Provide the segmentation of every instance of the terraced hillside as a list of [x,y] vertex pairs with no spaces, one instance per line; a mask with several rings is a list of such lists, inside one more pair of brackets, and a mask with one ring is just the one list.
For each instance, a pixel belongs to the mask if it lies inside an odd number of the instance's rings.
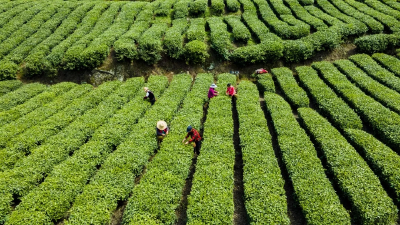
[[[271,74],[259,74],[256,82],[240,80],[233,74],[199,74],[193,78],[187,74],[177,74],[170,80],[165,76],[156,76],[131,78],[124,82],[116,81],[106,82],[96,88],[86,84],[80,85],[68,82],[47,86],[36,83],[27,84],[5,81],[0,82],[2,93],[0,97],[0,224],[12,225],[39,224],[396,224],[398,220],[398,207],[400,196],[400,93],[398,89],[400,60],[390,55],[378,53],[373,55],[357,54],[345,60],[315,62],[310,66],[299,66],[293,71],[284,67],[272,69]],[[181,143],[189,124],[199,130],[203,138],[199,155],[193,153],[192,146]],[[158,120],[167,121],[170,131],[162,143],[158,145],[154,128]],[[149,87],[156,95],[157,100],[154,106],[144,99],[143,86]],[[238,96],[232,99],[224,94],[227,83],[235,84]],[[210,99],[206,96],[209,86],[215,82],[220,95]]]
[[317,52],[332,49],[348,38],[361,37],[354,41],[359,50],[370,54],[400,45],[400,3],[390,0],[367,0],[363,1],[347,0],[194,0],[158,0],[150,2],[140,1],[84,1],[0,0],[0,79],[11,79],[20,74],[27,78],[46,76],[56,76],[58,71],[92,69],[101,65],[111,54],[119,60],[138,60],[150,64],[156,63],[164,57],[183,60],[191,64],[204,63],[211,53],[222,61],[229,61],[240,64],[264,63],[282,59],[288,62],[297,62],[310,58]]

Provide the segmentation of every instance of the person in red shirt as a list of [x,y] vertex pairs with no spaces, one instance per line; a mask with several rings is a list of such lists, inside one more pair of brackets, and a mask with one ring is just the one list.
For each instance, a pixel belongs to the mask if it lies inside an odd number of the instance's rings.
[[[194,151],[198,156],[200,153],[201,137],[198,131],[191,126],[189,125],[187,128],[187,133],[186,137],[182,140],[182,144],[183,143],[186,145],[193,142]],[[186,141],[186,140],[189,136],[191,137],[189,141]]]
[[235,89],[229,82],[227,85],[227,88],[226,95],[229,95],[231,97],[233,96],[237,97]]

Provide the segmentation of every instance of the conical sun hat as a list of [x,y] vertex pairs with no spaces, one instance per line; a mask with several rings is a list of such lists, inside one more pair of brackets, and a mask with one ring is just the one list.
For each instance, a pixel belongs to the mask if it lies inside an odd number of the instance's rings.
[[163,130],[167,128],[167,123],[164,121],[158,121],[157,123],[157,127],[159,130]]
[[216,86],[214,83],[209,87],[213,88],[217,88],[217,84]]

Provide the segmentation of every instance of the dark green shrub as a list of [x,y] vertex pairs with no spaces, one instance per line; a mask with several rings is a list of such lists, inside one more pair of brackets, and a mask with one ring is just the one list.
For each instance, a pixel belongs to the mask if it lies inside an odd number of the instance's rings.
[[205,61],[209,56],[209,54],[207,52],[207,46],[204,42],[196,40],[195,40],[186,44],[184,49],[184,53],[185,59],[187,64],[201,64],[205,62]]

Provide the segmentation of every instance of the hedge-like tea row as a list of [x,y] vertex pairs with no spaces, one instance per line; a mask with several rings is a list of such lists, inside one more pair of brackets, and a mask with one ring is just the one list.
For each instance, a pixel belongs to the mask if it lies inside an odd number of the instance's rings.
[[188,22],[186,18],[182,18],[184,19],[179,19],[175,20],[172,22],[173,26],[167,30],[163,41],[164,49],[171,58],[177,59],[181,57],[181,56],[184,52],[184,46],[183,48],[184,41],[184,37],[183,33],[184,33],[188,26]]
[[85,3],[80,6],[70,14],[54,32],[45,40],[39,44],[30,51],[28,56],[24,60],[23,68],[25,76],[30,76],[41,75],[43,70],[41,62],[51,51],[54,47],[58,45],[64,40],[76,29],[78,25],[82,20],[88,11],[94,7],[95,3]]
[[277,80],[279,85],[283,92],[285,97],[289,102],[291,104],[296,108],[303,107],[308,107],[309,105],[309,100],[307,96],[307,94],[297,83],[297,82],[293,76],[292,72],[289,68],[285,67],[281,67],[279,68],[275,68],[271,70],[272,74],[276,77]]
[[358,10],[365,13],[365,14],[369,15],[379,21],[386,26],[393,32],[400,32],[400,23],[393,17],[375,10],[362,3],[352,0],[344,0],[345,2],[354,7]]
[[38,69],[37,73],[40,74],[44,73],[48,75],[55,76],[64,56],[68,49],[72,46],[83,37],[90,32],[104,11],[109,7],[110,3],[103,2],[99,2],[86,14],[80,25],[75,31],[59,44],[53,48],[49,54],[38,63],[37,68]]
[[82,69],[80,66],[84,65],[85,61],[81,54],[85,49],[92,41],[103,33],[107,28],[111,26],[115,18],[120,11],[120,9],[124,3],[119,2],[117,3],[112,3],[109,8],[105,11],[97,21],[96,24],[91,31],[82,37],[76,42],[71,46],[68,49],[65,53],[63,60],[62,58],[61,66],[65,69],[71,70],[78,69]]
[[[103,140],[109,143],[109,148],[118,144],[131,130],[132,126],[150,105],[150,102],[143,102],[142,88],[135,95],[136,97],[126,104],[104,125],[94,131],[96,127],[92,125],[99,125],[105,123],[97,116],[93,115],[97,109],[93,109],[84,116],[79,119],[82,121],[74,121],[69,127],[53,137],[44,145],[35,150],[35,152],[24,159],[12,170],[4,173],[5,182],[7,186],[0,190],[7,190],[7,194],[16,194],[20,196],[24,196],[44,179],[54,166],[62,162],[73,152],[80,148],[85,142],[88,137],[92,136],[92,140]],[[151,88],[158,97],[169,83],[165,77],[159,76],[157,77],[150,77],[147,86]],[[125,85],[125,91],[130,91],[132,85],[143,84],[143,79],[139,78],[135,80],[128,80]],[[99,108],[106,109],[104,102]],[[109,98],[112,102],[114,98]],[[119,90],[124,92],[124,89]]]
[[132,59],[139,59],[138,51],[136,45],[142,33],[146,31],[150,27],[153,14],[153,11],[146,9],[139,13],[135,22],[128,31],[119,38],[114,44],[114,49],[116,53],[117,60]]
[[319,71],[323,77],[343,99],[355,109],[362,119],[370,125],[383,142],[391,147],[396,151],[400,151],[400,116],[386,108],[384,106],[367,95],[355,86],[329,62],[318,62],[312,64],[313,68]]
[[190,26],[186,32],[186,36],[189,42],[194,40],[205,41],[206,36],[205,27],[206,22],[204,18],[196,18],[190,20]]
[[238,87],[238,93],[240,96],[237,100],[237,108],[239,119],[239,130],[243,161],[243,175],[245,207],[250,219],[251,224],[265,223],[272,224],[289,224],[289,219],[287,213],[287,204],[284,186],[284,182],[272,145],[272,141],[264,114],[259,102],[259,94],[255,85],[249,81],[241,81]]
[[225,6],[224,1],[225,0],[211,0],[211,4],[210,8],[213,14],[217,16],[221,16],[221,15],[224,11]]
[[389,87],[398,92],[400,92],[400,78],[395,76],[394,74],[390,72],[383,68],[368,55],[364,54],[358,54],[356,55],[352,55],[349,59],[356,64],[365,71],[368,75]]
[[65,4],[57,3],[48,5],[44,3],[46,5],[41,5],[41,7],[46,7],[31,19],[18,28],[13,32],[11,36],[5,40],[0,44],[0,59],[2,59],[11,51],[20,45],[24,41],[33,34],[48,20],[52,18],[52,16]]
[[393,56],[388,55],[383,53],[376,53],[372,55],[372,58],[385,68],[393,73],[397,76],[400,77],[400,60]]
[[388,15],[392,16],[398,20],[400,19],[400,12],[390,7],[379,1],[375,0],[364,0],[363,2],[369,6],[375,9],[376,10],[381,12],[387,15]]
[[226,6],[228,10],[228,11],[233,12],[237,12],[240,8],[240,4],[238,0],[226,0]]
[[193,0],[195,1],[191,2],[189,9],[189,13],[192,15],[199,15],[203,14],[207,10],[208,4],[208,0]]
[[[123,224],[153,223],[170,224],[174,224],[177,219],[175,211],[179,206],[182,194],[192,161],[193,150],[191,145],[184,146],[181,141],[186,135],[186,129],[189,124],[200,132],[200,122],[203,117],[203,105],[208,99],[205,94],[213,80],[212,74],[198,74],[192,88],[183,102],[182,107],[175,118],[170,124],[170,132],[164,139],[160,148],[157,154],[147,166],[146,172],[142,177],[139,184],[133,190],[132,196],[128,199],[128,204],[125,210],[123,218]],[[159,193],[163,196],[154,195],[154,193]],[[152,206],[157,205],[157,207]]]
[[0,32],[0,42],[2,42],[8,38],[15,32],[24,24],[28,22],[36,15],[45,7],[49,4],[48,3],[44,3],[40,4],[40,3],[36,5],[30,4],[25,4],[18,6],[14,9],[12,11],[5,13],[7,14],[1,14],[5,16],[0,18],[5,20],[1,20],[0,25],[2,25]]
[[162,38],[164,34],[168,28],[168,25],[165,23],[156,23],[158,24],[153,24],[150,28],[145,31],[139,39],[138,51],[140,58],[149,64],[153,64],[160,60],[161,58],[161,54],[163,50],[162,47]]
[[231,60],[235,62],[243,64],[250,63],[263,62],[267,60],[274,60],[282,57],[284,47],[282,41],[279,37],[274,34],[269,32],[269,30],[264,23],[259,20],[255,12],[252,11],[254,6],[251,2],[247,2],[246,0],[241,0],[242,2],[246,2],[247,6],[245,5],[249,9],[242,14],[242,17],[247,25],[251,30],[252,33],[256,34],[261,43],[256,45],[250,45],[242,47],[237,48],[232,52],[231,56]]
[[305,9],[312,15],[322,20],[329,25],[333,26],[336,25],[343,25],[344,23],[340,20],[335,17],[331,16],[328,14],[327,14],[320,9],[312,5],[308,5],[310,6],[304,6],[304,10]]
[[20,88],[14,91],[8,93],[0,97],[0,112],[3,112],[8,110],[27,101],[31,98],[41,93],[47,89],[46,85],[45,85],[38,83],[33,83],[25,85],[24,85]]
[[[233,126],[231,98],[223,95],[212,98],[210,101],[206,120],[204,124],[204,131],[202,144],[200,154],[197,159],[196,167],[196,171],[193,178],[191,192],[188,198],[187,214],[188,218],[187,224],[229,224],[233,222],[234,206],[233,198],[235,151],[233,141]],[[218,89],[222,94],[226,87],[227,83],[236,84],[236,76],[229,74],[220,74],[218,77]]]
[[343,194],[348,199],[352,206],[352,211],[356,220],[363,224],[393,224],[397,219],[397,209],[393,202],[382,187],[378,178],[369,167],[368,165],[352,146],[346,140],[329,122],[315,111],[309,108],[298,109],[300,119],[323,153],[329,169],[332,173],[335,181]]
[[389,0],[388,1],[384,1],[385,4],[388,5],[397,10],[400,10],[400,5],[397,1],[393,1]]
[[331,0],[332,3],[340,10],[346,14],[360,20],[362,22],[368,26],[372,33],[379,33],[383,31],[384,30],[384,26],[373,18],[363,13],[349,5],[345,2],[341,0]]
[[[96,161],[85,167],[90,173],[85,172],[85,180],[80,181],[78,195],[75,200],[67,224],[95,223],[103,224],[110,223],[111,219],[112,213],[117,207],[119,201],[127,199],[134,188],[135,177],[141,173],[143,168],[148,162],[149,158],[157,148],[157,142],[155,134],[155,126],[158,120],[163,120],[169,123],[172,119],[182,101],[185,97],[189,90],[191,82],[190,76],[181,74],[174,77],[169,87],[164,93],[162,97],[158,99],[152,108],[140,119],[138,123],[131,128],[132,131],[117,148],[113,153],[101,155],[95,157]],[[86,181],[96,172],[96,166],[101,164],[101,167],[94,176],[89,184],[85,186]],[[106,149],[112,150],[111,146]],[[97,141],[101,143],[102,138]]]
[[58,97],[51,102],[38,108],[32,112],[0,128],[0,134],[1,132],[0,141],[0,147],[4,148],[9,140],[14,137],[23,132],[29,128],[43,121],[60,110],[64,108],[72,102],[83,94],[94,88],[90,85],[79,85],[70,91]]
[[354,65],[351,61],[347,60],[338,60],[334,62],[334,65],[338,67],[340,71],[348,77],[362,90],[367,93],[378,101],[385,106],[398,113],[400,113],[400,94],[397,92],[381,84],[373,79],[367,75],[360,69]]
[[211,42],[211,47],[221,56],[226,60],[229,60],[229,57],[234,47],[232,43],[231,43],[229,31],[228,33],[227,29],[227,25],[223,22],[223,18],[219,17],[212,17],[207,19],[207,23],[210,28],[211,32],[210,36]]
[[7,77],[11,77],[16,74],[19,70],[13,70],[7,72],[10,74],[5,74],[5,71],[2,66],[6,64],[6,62],[13,63],[16,65],[12,68],[19,68],[19,64],[27,57],[33,48],[34,48],[54,32],[58,27],[67,17],[74,8],[77,7],[77,4],[68,2],[68,4],[64,4],[58,11],[56,14],[55,14],[40,27],[39,27],[35,33],[30,36],[17,47],[15,48],[6,56],[0,62],[0,71],[2,71],[2,75]]
[[257,79],[258,87],[262,93],[266,92],[270,92],[275,93],[275,85],[273,80],[272,75],[268,74],[259,74],[258,76],[257,74]]
[[22,82],[19,80],[10,80],[6,81],[0,81],[0,97],[4,95],[21,87],[22,86]]
[[377,34],[373,35],[369,35],[360,37],[356,39],[355,39],[354,43],[357,47],[357,49],[361,52],[372,54],[372,53],[381,52],[385,51],[386,49],[393,48],[400,45],[400,35],[398,34]]
[[[87,139],[90,138],[95,131],[99,126],[104,124],[106,120],[114,114],[116,110],[120,108],[125,102],[129,101],[140,87],[140,93],[144,93],[141,88],[143,84],[143,78],[135,78],[127,81],[113,94],[95,108],[88,111],[82,116],[76,120],[58,134],[54,136],[43,145],[36,149],[32,154],[25,158],[12,170],[7,171],[2,174],[2,183],[5,185],[0,185],[0,190],[6,195],[15,194],[19,196],[24,196],[38,184],[53,168],[56,165],[64,160],[77,149],[84,144]],[[2,199],[2,203],[12,204],[10,202],[5,202]]]
[[249,31],[245,25],[241,22],[240,17],[234,16],[227,16],[223,18],[225,19],[224,20],[228,25],[231,28],[233,36],[236,41],[241,42],[247,43],[247,42],[251,37],[251,35]]
[[[284,6],[282,1],[278,1],[270,2],[274,5],[282,6],[280,11],[288,13],[290,12],[290,14],[285,14],[287,15],[281,14],[281,19],[287,22],[284,22],[277,18],[273,11],[270,7],[267,2],[260,0],[253,0],[257,5],[262,18],[267,24],[271,26],[276,34],[280,37],[284,39],[295,39],[303,37],[309,35],[310,31],[310,26],[296,19],[291,15],[291,11],[285,6]],[[274,8],[278,11],[276,7]]]
[[358,20],[350,16],[348,16],[344,14],[340,11],[327,0],[316,0],[319,7],[322,9],[331,16],[341,20],[342,21],[348,24],[351,24],[351,29],[344,30],[348,32],[346,32],[345,36],[350,35],[360,35],[368,31],[368,27],[365,24]]
[[251,0],[238,0],[241,4],[244,10],[244,12],[250,13],[249,12],[253,13],[257,13],[257,9]]
[[62,130],[77,118],[87,111],[94,107],[116,89],[121,84],[118,82],[109,82],[100,86],[100,87],[86,95],[76,100],[60,112],[53,115],[44,121],[30,128],[23,133],[16,136],[9,140],[6,146],[6,148],[0,151],[0,169],[2,170],[12,168],[16,162],[23,158],[27,155],[31,153],[31,150],[46,141],[50,137],[56,134]]
[[165,1],[161,1],[158,7],[154,12],[155,12],[155,16],[168,16],[172,10],[171,10],[173,5],[179,0],[163,0]]
[[348,139],[351,144],[355,147],[367,162],[371,168],[381,179],[386,186],[395,197],[394,201],[397,205],[400,200],[400,178],[398,173],[400,164],[400,158],[398,154],[375,138],[371,135],[361,130],[346,129],[344,134]]
[[[8,223],[13,224],[18,224],[22,221],[34,221],[36,214],[44,214],[50,220],[56,220],[62,218],[63,214],[70,208],[70,204],[89,179],[88,174],[92,174],[96,168],[97,163],[96,158],[101,151],[112,151],[112,143],[108,141],[92,138],[92,139],[82,146],[79,150],[75,151],[74,155],[67,159],[59,165],[55,166],[49,176],[47,176],[43,183],[22,198],[22,202],[18,207],[11,215]],[[70,125],[75,126],[79,126],[85,130],[92,129],[86,135],[90,135],[94,130],[113,116],[115,112],[126,104],[136,94],[138,88],[142,86],[143,82],[127,82],[121,85],[114,93],[109,96],[95,108],[87,112],[80,119],[83,121]],[[56,193],[61,190],[63,193],[53,195],[50,193]],[[61,184],[65,182],[63,187],[54,184]],[[32,209],[31,204],[37,205]],[[104,132],[104,129],[100,129],[99,132]]]
[[121,10],[115,20],[113,24],[106,30],[93,40],[90,44],[84,51],[80,53],[83,61],[83,64],[78,67],[88,68],[88,69],[96,67],[102,64],[105,58],[106,59],[110,52],[110,48],[118,38],[126,32],[134,21],[135,17],[145,4],[141,2],[129,2],[121,7]]
[[323,166],[312,143],[307,135],[294,118],[289,104],[283,98],[276,94],[270,93],[265,93],[266,108],[271,116],[274,126],[283,160],[294,188],[294,193],[308,224],[350,224],[350,217],[348,213],[341,204],[339,199],[329,180],[326,176]]
[[316,30],[324,30],[328,28],[328,26],[321,20],[309,14],[304,8],[304,7],[300,5],[300,3],[296,0],[285,0],[285,1],[293,11],[293,12],[298,18],[302,20],[308,24]]
[[193,0],[179,0],[178,2],[174,4],[173,10],[174,10],[173,18],[176,19],[186,18],[189,14],[189,6],[192,1]]
[[318,107],[326,117],[330,119],[331,122],[342,130],[346,128],[362,129],[363,125],[361,120],[357,114],[339,97],[319,78],[316,71],[310,67],[306,66],[302,66],[300,67],[296,67],[296,71],[299,77],[301,83],[305,88],[316,103]]
[[75,83],[69,82],[64,82],[52,86],[43,92],[30,99],[24,103],[17,106],[7,111],[0,112],[0,127],[13,121],[48,103],[52,101],[57,97],[77,86]]
[[[12,1],[5,4],[2,4],[3,7],[6,7],[10,10],[7,10],[4,12],[0,14],[0,27],[4,29],[5,25],[16,19],[16,15],[20,14],[23,12],[29,14],[29,11],[24,11],[27,9],[31,7],[32,7],[33,3],[28,1],[26,1],[21,4],[13,6],[10,6],[10,4],[14,4],[18,2],[16,1]],[[8,8],[11,7],[13,8]]]

